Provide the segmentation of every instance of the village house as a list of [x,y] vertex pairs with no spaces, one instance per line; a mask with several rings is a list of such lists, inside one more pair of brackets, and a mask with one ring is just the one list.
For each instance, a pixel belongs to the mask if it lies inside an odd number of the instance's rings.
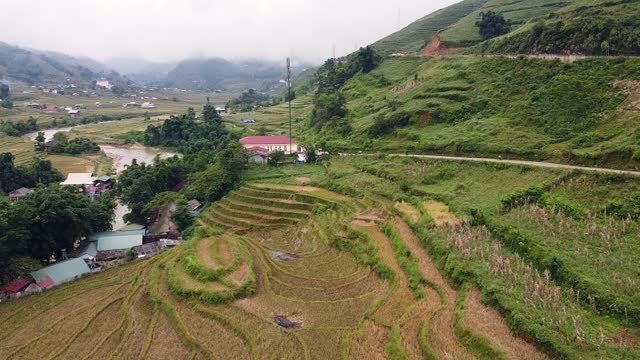
[[193,215],[197,215],[198,211],[198,210],[202,208],[202,203],[195,199],[191,200],[190,199],[187,203],[188,208],[190,209]]
[[69,173],[66,180],[59,185],[63,186],[92,186],[95,179],[91,173]]
[[247,149],[248,155],[248,162],[250,163],[262,165],[267,165],[269,160],[268,151],[267,149],[260,147],[256,146]]
[[81,257],[72,259],[61,261],[31,273],[31,276],[35,279],[36,283],[40,288],[44,289],[62,284],[82,276],[83,275],[91,272],[91,270],[86,262]]
[[34,192],[34,190],[29,188],[23,188],[25,187],[18,189],[9,193],[9,197],[12,202],[15,202],[28,195],[29,194]]
[[246,149],[254,148],[257,147],[261,148],[266,149],[268,153],[276,151],[282,151],[286,154],[298,153],[298,144],[290,139],[288,136],[250,136],[240,139],[240,144]]
[[217,113],[217,114],[221,116],[226,115],[226,109],[227,108],[218,106],[216,107],[215,108],[215,109]]
[[[47,141],[44,145],[44,151],[47,152],[54,152],[57,147],[57,142],[53,141]],[[37,146],[39,146],[38,144]]]
[[68,115],[72,118],[79,118],[81,115],[81,111],[76,109],[74,110],[68,110]]
[[144,102],[141,106],[142,109],[155,109],[156,107],[157,106],[153,103],[149,102]]
[[89,253],[99,261],[106,261],[121,258],[125,256],[127,250],[131,249],[137,246],[143,245],[143,238],[147,231],[143,229],[141,230],[122,230],[98,233],[93,234],[88,238],[92,242],[97,242],[96,251],[95,255]]
[[109,90],[113,87],[112,86],[108,80],[97,80],[96,83],[96,87],[100,87]]
[[58,113],[58,107],[54,105],[47,105],[45,109],[44,110],[45,113],[49,114],[53,114]]

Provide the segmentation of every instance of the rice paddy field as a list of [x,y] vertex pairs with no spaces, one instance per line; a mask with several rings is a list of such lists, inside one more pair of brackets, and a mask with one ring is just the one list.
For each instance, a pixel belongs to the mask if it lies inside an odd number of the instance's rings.
[[[43,358],[258,359],[461,359],[635,358],[640,357],[635,267],[631,266],[640,257],[636,243],[640,230],[636,220],[618,220],[602,211],[611,199],[623,199],[640,189],[640,179],[503,165],[474,164],[418,159],[362,156],[333,158],[329,167],[312,166],[250,167],[235,190],[203,210],[184,244],[150,259],[134,261],[20,300],[0,305],[0,358],[13,359]],[[542,199],[513,196],[534,186],[542,188]],[[583,209],[579,217],[567,209]],[[610,232],[607,245],[600,234]],[[551,266],[550,256],[561,266]]]

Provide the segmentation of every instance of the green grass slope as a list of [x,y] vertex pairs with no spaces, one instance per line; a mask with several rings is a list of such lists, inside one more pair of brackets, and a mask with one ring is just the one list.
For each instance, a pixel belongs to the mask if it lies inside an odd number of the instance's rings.
[[398,52],[415,52],[419,51],[427,45],[435,35],[446,28],[456,23],[475,11],[488,1],[484,0],[466,0],[435,12],[420,19],[403,29],[380,40],[372,45],[386,55]]
[[462,46],[476,44],[482,41],[478,29],[475,25],[476,21],[480,18],[480,13],[491,11],[501,14],[507,19],[511,20],[513,24],[512,31],[516,31],[522,26],[531,20],[547,16],[555,11],[572,2],[571,0],[490,0],[485,2],[482,6],[442,32],[441,37],[443,42],[448,45]]
[[[623,168],[640,168],[640,122],[640,89],[639,80],[640,60],[633,58],[593,58],[572,63],[524,58],[453,56],[435,59],[403,58],[387,59],[371,73],[355,75],[343,88],[349,110],[348,121],[353,129],[350,135],[341,136],[329,131],[318,133],[308,128],[311,105],[309,96],[301,97],[294,102],[294,136],[303,143],[316,143],[333,150],[440,153],[474,156],[508,157]],[[263,125],[269,134],[280,134],[288,131],[286,106],[278,106],[239,116],[249,115],[259,122],[246,126],[250,133]],[[392,118],[397,115],[409,116],[408,125],[400,127],[389,126],[382,136],[370,136],[369,129],[377,122]],[[421,117],[429,112],[429,121],[421,127]]]
[[486,52],[511,53],[575,53],[591,55],[637,55],[640,51],[640,34],[638,30],[640,23],[640,5],[637,1],[619,0],[606,1],[602,0],[579,0],[570,2],[564,7],[543,18],[530,22],[525,26],[503,37],[490,41],[479,46],[479,50]]

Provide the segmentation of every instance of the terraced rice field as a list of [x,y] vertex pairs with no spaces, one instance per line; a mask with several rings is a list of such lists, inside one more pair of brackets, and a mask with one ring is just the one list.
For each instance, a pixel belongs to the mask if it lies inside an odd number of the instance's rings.
[[384,199],[366,197],[357,199],[312,186],[250,183],[203,211],[193,238],[179,247],[148,260],[134,262],[60,287],[44,293],[0,306],[0,359],[45,358],[102,359],[106,358],[189,359],[402,359],[545,358],[532,345],[512,336],[499,314],[483,305],[476,291],[465,287],[459,292],[442,277],[406,221],[417,221],[421,211],[408,205],[398,206]]

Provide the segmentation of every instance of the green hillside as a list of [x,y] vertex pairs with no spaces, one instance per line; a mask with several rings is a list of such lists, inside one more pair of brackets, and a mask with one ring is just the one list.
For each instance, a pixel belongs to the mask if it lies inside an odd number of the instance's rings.
[[480,51],[497,53],[574,53],[592,55],[640,55],[640,3],[636,1],[620,0],[605,1],[601,0],[578,0],[570,3],[547,17],[529,23],[524,27],[505,36],[488,42],[479,47]]
[[440,34],[445,45],[456,46],[466,46],[476,44],[482,41],[480,34],[475,24],[482,12],[492,11],[503,15],[513,23],[513,32],[530,21],[547,16],[576,0],[466,0],[435,12],[411,24],[405,28],[376,42],[372,45],[387,55],[396,52],[415,52],[424,48],[435,35]]
[[[415,52],[424,48],[434,36],[439,34],[444,45],[458,47],[479,46],[467,52],[474,53],[573,53],[593,55],[634,55],[640,53],[640,34],[637,30],[640,25],[640,4],[636,1],[618,0],[467,0],[435,12],[419,20],[405,28],[373,44],[378,50],[387,55],[396,52]],[[512,23],[511,32],[501,37],[484,42],[476,25],[481,13],[490,11],[502,15]]]
[[[309,143],[321,144],[334,150],[351,151],[380,151],[457,154],[475,156],[506,157],[636,169],[640,168],[640,74],[640,60],[633,58],[596,58],[567,63],[556,61],[526,58],[450,56],[436,59],[404,58],[389,58],[369,74],[358,73],[340,90],[345,95],[348,112],[346,119],[352,131],[347,135],[339,134],[330,127],[318,132],[309,128],[312,107],[307,105],[314,100],[306,96],[294,101],[294,120],[297,136]],[[249,115],[259,121],[247,128],[264,127],[276,135],[286,131],[287,109],[283,106],[264,109]],[[370,129],[376,124],[385,127],[381,132],[372,134]],[[407,117],[407,122],[393,123],[397,119]],[[424,124],[421,119],[426,112],[430,115]]]
[[448,45],[462,46],[475,44],[482,41],[478,28],[474,25],[480,16],[480,12],[485,12],[492,11],[496,13],[501,14],[507,19],[511,20],[513,25],[512,31],[516,31],[528,22],[540,18],[545,17],[575,0],[490,0],[485,2],[482,6],[442,32],[441,37],[443,42]]
[[427,45],[433,37],[443,30],[455,24],[485,4],[488,0],[466,0],[435,12],[420,19],[403,29],[380,40],[372,45],[383,53],[387,55],[398,52],[415,52],[419,51]]
[[0,78],[4,77],[29,83],[48,81],[61,81],[71,78],[82,81],[91,81],[96,75],[87,67],[79,64],[79,61],[69,62],[60,61],[66,59],[56,54],[50,54],[31,51],[16,47],[0,42]]

